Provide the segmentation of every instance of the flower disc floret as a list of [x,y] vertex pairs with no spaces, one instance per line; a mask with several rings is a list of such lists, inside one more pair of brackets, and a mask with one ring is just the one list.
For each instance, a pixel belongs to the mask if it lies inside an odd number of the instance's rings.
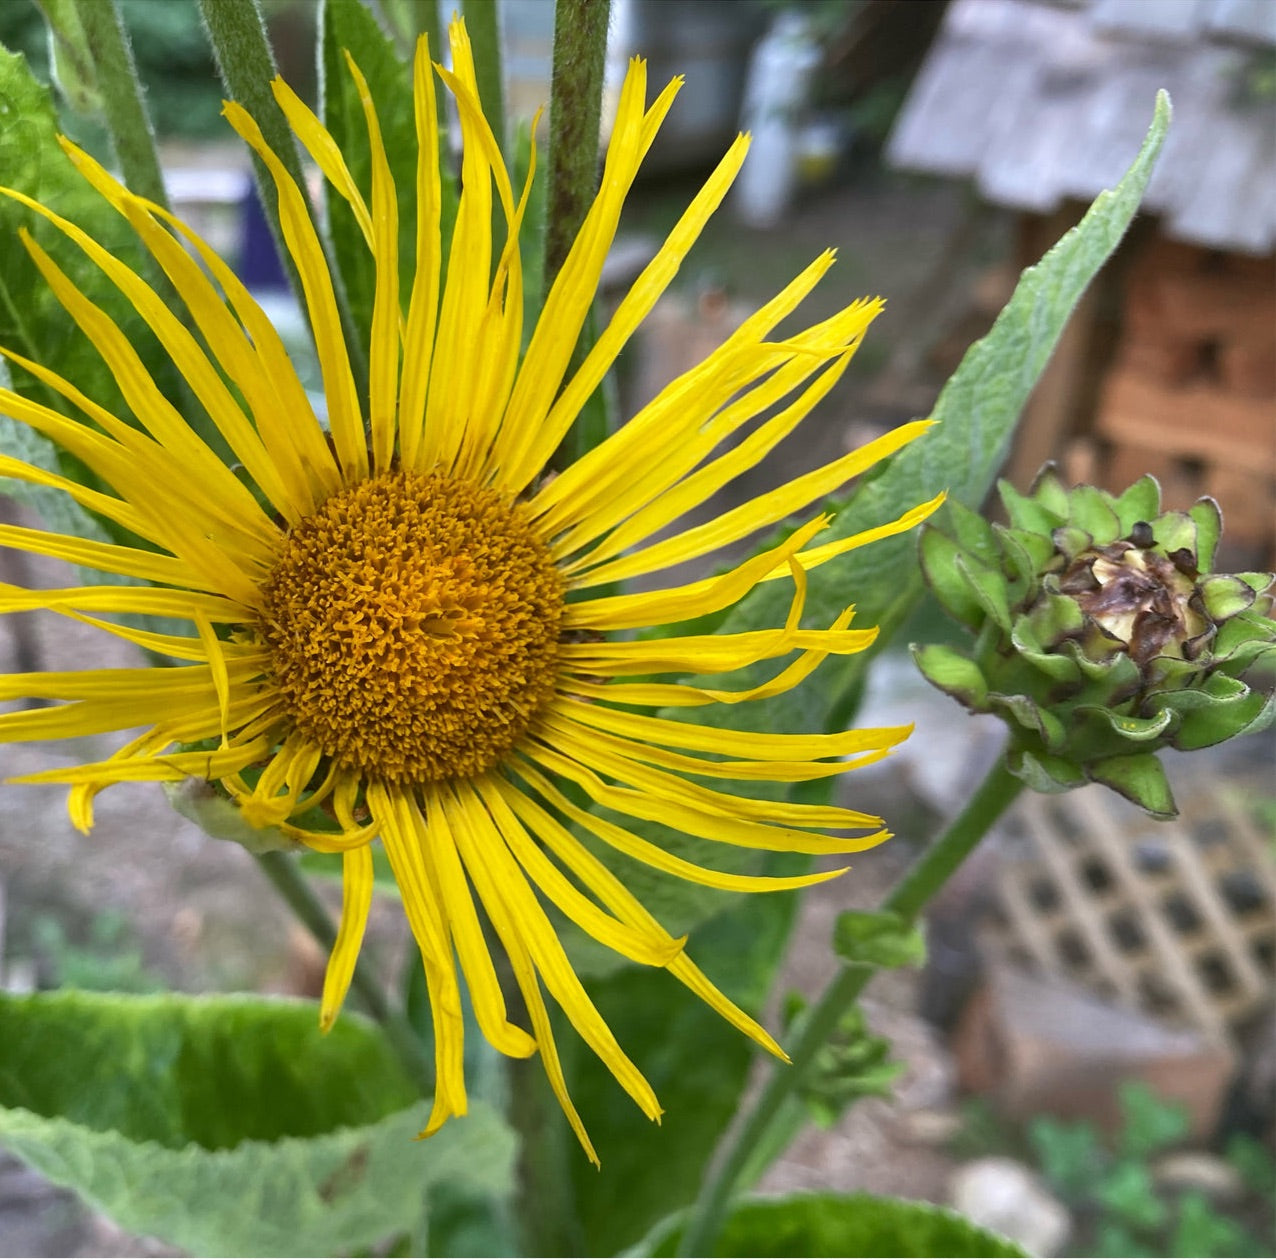
[[522,511],[496,491],[459,478],[397,472],[360,482],[337,494],[290,530],[267,584],[259,628],[270,648],[273,679],[297,728],[338,763],[397,784],[481,775],[515,745],[554,688],[563,594],[562,577]]

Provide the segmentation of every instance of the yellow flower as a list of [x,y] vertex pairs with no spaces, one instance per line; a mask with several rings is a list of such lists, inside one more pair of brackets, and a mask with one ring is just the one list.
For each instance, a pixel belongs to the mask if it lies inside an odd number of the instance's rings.
[[[399,203],[365,81],[356,66],[373,163],[368,205],[330,134],[282,81],[273,90],[293,130],[360,224],[375,267],[368,397],[357,393],[329,274],[306,200],[241,106],[227,104],[228,121],[269,168],[321,364],[327,419],[321,424],[266,316],[223,261],[174,215],[126,190],[80,149],[64,146],[83,176],[127,219],[189,310],[193,333],[146,282],[76,226],[16,191],[7,192],[65,232],[110,278],[153,331],[243,469],[236,476],[164,397],[116,323],[85,297],[28,234],[23,240],[44,277],[117,380],[133,418],[113,416],[66,380],[9,350],[3,353],[70,404],[77,420],[6,390],[0,406],[84,461],[115,493],[100,492],[4,457],[0,473],[57,488],[142,541],[129,547],[4,526],[0,543],[148,583],[31,591],[0,587],[0,612],[50,608],[189,665],[8,676],[0,698],[39,697],[63,703],[0,715],[0,740],[48,739],[146,727],[106,762],[27,775],[24,781],[70,783],[70,817],[87,831],[95,793],[114,782],[206,780],[234,800],[251,826],[276,828],[299,845],[344,855],[344,909],[322,996],[321,1023],[334,1021],[350,982],[372,898],[372,841],[383,844],[427,972],[438,1078],[426,1134],[466,1110],[458,963],[482,1032],[505,1055],[540,1055],[556,1095],[590,1157],[596,1158],[564,1084],[542,985],[649,1118],[661,1115],[654,1093],[599,1016],[563,952],[545,902],[629,960],[665,968],[768,1051],[783,1054],[769,1035],[716,988],[576,832],[673,875],[728,891],[792,888],[830,877],[755,878],[700,868],[577,802],[583,796],[612,812],[736,846],[814,854],[861,850],[885,838],[879,819],[843,808],[755,800],[704,786],[702,779],[797,781],[826,777],[886,754],[908,728],[811,735],[744,733],[667,720],[634,709],[730,703],[777,694],[804,679],[827,654],[861,651],[875,632],[849,628],[851,609],[825,630],[800,627],[807,571],[850,548],[911,527],[936,505],[926,504],[857,537],[815,545],[824,517],[720,576],[640,594],[598,593],[597,588],[711,553],[810,504],[920,434],[914,423],[703,524],[651,539],[768,452],[836,382],[881,304],[864,300],[789,338],[770,337],[833,262],[825,253],[700,364],[560,476],[541,475],[579,411],[671,278],[743,163],[748,140],[734,144],[573,376],[565,377],[629,188],[679,85],[676,80],[647,108],[645,65],[633,61],[623,87],[600,190],[521,357],[522,280],[517,242],[529,190],[516,198],[479,100],[465,27],[450,28],[454,71],[435,67],[457,101],[464,143],[462,192],[446,270],[441,247],[438,130],[430,62],[423,42],[415,56],[416,250],[411,293],[399,292]],[[687,620],[730,606],[762,581],[793,581],[792,610],[785,627],[734,634],[608,639],[608,633]],[[746,692],[633,680],[634,676],[719,673],[797,653],[769,682]],[[511,1022],[485,935],[485,919],[506,953],[531,1027]],[[99,614],[182,618],[186,636],[137,630]],[[508,234],[497,258],[492,237],[493,187]],[[775,413],[733,445],[732,434],[767,410]],[[861,830],[858,840],[825,836],[820,829]]]

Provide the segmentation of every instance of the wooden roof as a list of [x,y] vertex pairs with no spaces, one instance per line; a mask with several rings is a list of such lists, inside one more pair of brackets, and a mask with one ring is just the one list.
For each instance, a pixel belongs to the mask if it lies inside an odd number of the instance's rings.
[[952,0],[938,36],[911,90],[888,146],[888,161],[905,168],[973,179],[983,196],[999,205],[1046,213],[1068,198],[1088,200],[1120,179],[1143,139],[1158,88],[1165,87],[1173,99],[1175,118],[1144,204],[1161,215],[1168,236],[1215,248],[1262,254],[1276,249],[1276,101],[1257,84],[1276,64],[1276,0]]

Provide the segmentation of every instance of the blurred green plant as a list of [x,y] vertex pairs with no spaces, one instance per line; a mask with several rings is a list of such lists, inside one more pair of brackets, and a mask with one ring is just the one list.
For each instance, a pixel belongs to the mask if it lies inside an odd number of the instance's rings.
[[83,943],[72,940],[60,919],[48,914],[37,916],[31,926],[34,947],[50,986],[98,992],[148,993],[161,991],[166,986],[163,978],[147,966],[133,928],[126,916],[115,910],[104,910],[93,915],[89,922]]
[[[1091,1124],[1038,1117],[1027,1127],[1027,1145],[1044,1179],[1073,1211],[1077,1222],[1071,1253],[1116,1257],[1141,1256],[1205,1257],[1266,1255],[1274,1223],[1272,1193],[1276,1188],[1276,1168],[1262,1145],[1240,1134],[1231,1139],[1224,1157],[1246,1185],[1249,1203],[1225,1208],[1197,1188],[1181,1189],[1158,1181],[1154,1159],[1184,1140],[1189,1131],[1188,1115],[1182,1105],[1158,1097],[1144,1082],[1128,1081],[1119,1089],[1120,1123],[1112,1138],[1105,1139]],[[1238,1206],[1251,1221],[1242,1225]]]

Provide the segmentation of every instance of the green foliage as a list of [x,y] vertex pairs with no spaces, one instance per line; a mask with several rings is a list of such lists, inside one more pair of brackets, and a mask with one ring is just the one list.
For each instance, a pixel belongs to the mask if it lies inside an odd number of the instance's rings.
[[124,997],[65,992],[21,998],[0,996],[0,1141],[59,1185],[70,1186],[129,1230],[158,1235],[196,1254],[292,1255],[348,1253],[420,1227],[424,1193],[434,1184],[453,1183],[469,1193],[506,1193],[512,1183],[513,1137],[497,1115],[482,1104],[428,1143],[412,1143],[425,1112],[378,1030],[358,1019],[343,1018],[326,1038],[318,1033],[316,1011],[310,1004],[244,998]]
[[[1080,1222],[1080,1234],[1074,1242],[1084,1251],[1088,1239],[1095,1255],[1118,1257],[1170,1255],[1178,1258],[1265,1254],[1257,1237],[1197,1190],[1176,1191],[1158,1184],[1150,1161],[1184,1139],[1190,1130],[1184,1106],[1161,1099],[1142,1081],[1123,1083],[1119,1094],[1121,1125],[1111,1140],[1104,1141],[1088,1122],[1067,1123],[1044,1117],[1035,1118],[1027,1132],[1028,1144],[1047,1183],[1068,1203]],[[1226,1156],[1265,1207],[1259,1210],[1270,1233],[1272,1218],[1273,1164],[1261,1144],[1239,1135],[1230,1142]]]
[[104,911],[94,915],[89,925],[87,939],[83,945],[70,941],[61,923],[51,916],[40,916],[35,920],[32,930],[35,946],[43,961],[52,971],[55,985],[73,989],[110,992],[155,992],[163,987],[162,979],[147,969],[126,918],[117,911]]
[[[861,1194],[840,1195],[827,1193],[744,1201],[729,1216],[712,1254],[718,1256],[757,1257],[841,1256],[954,1257],[1017,1257],[1025,1254],[1009,1240],[977,1226],[952,1211],[926,1203]],[[646,1256],[673,1256],[680,1231],[677,1222],[663,1224],[634,1254]]]
[[821,1127],[831,1128],[854,1102],[866,1097],[888,1097],[897,1078],[906,1069],[904,1064],[890,1059],[891,1044],[887,1039],[871,1032],[861,1007],[857,1005],[845,1013],[817,1055],[798,1093],[808,1113]]

